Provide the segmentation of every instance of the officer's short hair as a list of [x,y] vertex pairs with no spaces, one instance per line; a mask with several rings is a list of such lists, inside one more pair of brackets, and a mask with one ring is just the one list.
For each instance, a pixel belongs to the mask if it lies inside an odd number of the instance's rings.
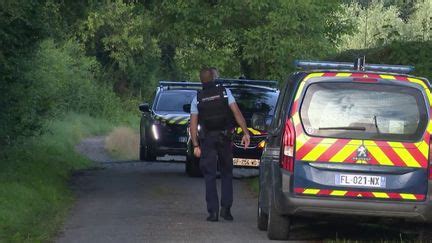
[[211,71],[213,78],[213,80],[218,78],[219,72],[217,68],[215,67],[209,67],[210,72]]
[[208,82],[213,80],[213,76],[212,72],[210,68],[202,68],[200,72],[200,78],[201,82]]

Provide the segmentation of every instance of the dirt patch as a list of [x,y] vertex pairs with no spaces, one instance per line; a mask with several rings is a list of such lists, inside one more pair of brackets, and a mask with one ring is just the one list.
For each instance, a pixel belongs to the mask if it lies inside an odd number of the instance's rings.
[[118,127],[113,130],[105,139],[105,148],[108,152],[111,155],[115,158],[121,160],[137,160],[139,153],[139,134],[130,128],[126,127]]

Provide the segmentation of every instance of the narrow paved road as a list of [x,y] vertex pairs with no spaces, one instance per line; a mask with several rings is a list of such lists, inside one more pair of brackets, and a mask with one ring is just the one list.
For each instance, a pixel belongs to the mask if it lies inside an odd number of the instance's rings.
[[[267,242],[266,232],[259,231],[256,227],[256,211],[257,201],[256,196],[250,190],[244,177],[252,172],[238,169],[234,172],[238,179],[234,179],[234,190],[235,200],[232,211],[235,218],[234,222],[220,221],[215,223],[205,222],[206,215],[204,196],[204,183],[202,178],[188,178],[184,172],[184,164],[178,163],[120,162],[111,161],[103,148],[103,138],[94,138],[83,141],[76,149],[90,157],[101,165],[97,169],[89,170],[78,173],[74,176],[71,184],[77,199],[63,228],[58,237],[56,242],[78,242],[82,243],[113,242],[234,242]],[[385,230],[376,225],[368,226],[344,223],[334,224],[307,221],[307,226],[297,225],[292,232],[292,238],[298,240],[327,239],[334,240],[338,239],[353,240],[398,240],[406,238],[399,233],[398,229]]]

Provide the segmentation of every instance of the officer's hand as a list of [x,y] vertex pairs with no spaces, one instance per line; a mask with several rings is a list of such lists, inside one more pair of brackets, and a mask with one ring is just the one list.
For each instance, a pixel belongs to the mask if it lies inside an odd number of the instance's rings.
[[241,145],[244,145],[245,150],[248,146],[249,148],[250,140],[250,135],[248,134],[244,134],[242,138]]
[[194,147],[194,153],[195,157],[199,158],[201,154],[201,152],[200,147]]

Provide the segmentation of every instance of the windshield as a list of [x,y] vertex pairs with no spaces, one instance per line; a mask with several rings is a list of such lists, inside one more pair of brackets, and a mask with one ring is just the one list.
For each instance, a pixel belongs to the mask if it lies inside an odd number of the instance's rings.
[[418,140],[422,137],[427,121],[427,112],[424,100],[422,94],[418,89],[402,86],[378,84],[352,83],[317,83],[309,86],[306,93],[300,113],[305,130],[309,135],[330,137],[360,139],[378,139],[410,141],[414,141]]
[[258,113],[263,114],[267,116],[273,116],[275,107],[277,100],[278,92],[270,91],[263,91],[240,89],[230,89],[242,113],[246,117],[251,117],[254,113]]
[[196,91],[187,92],[185,91],[168,91],[160,93],[160,94],[156,104],[155,110],[157,111],[176,112],[184,112],[183,107],[183,106],[187,104],[191,104],[192,100],[196,95]]

